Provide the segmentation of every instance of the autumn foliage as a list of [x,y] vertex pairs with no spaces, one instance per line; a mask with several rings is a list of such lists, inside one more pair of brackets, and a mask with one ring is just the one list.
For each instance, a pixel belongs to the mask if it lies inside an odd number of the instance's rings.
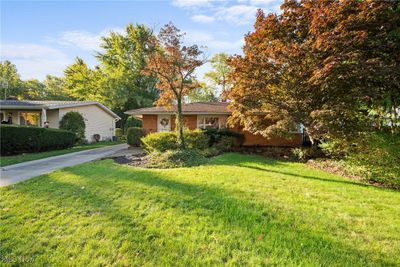
[[259,9],[253,31],[245,36],[244,55],[231,58],[230,65],[234,68],[229,80],[234,84],[230,96],[233,115],[230,119],[230,123],[240,125],[249,131],[267,136],[275,134],[286,135],[301,123],[313,140],[323,138],[353,135],[378,123],[371,122],[370,110],[378,110],[374,119],[381,120],[383,114],[393,122],[388,124],[395,128],[398,122],[395,112],[400,105],[400,1],[376,1],[372,0],[360,1],[349,0],[337,1],[303,1],[287,0],[281,5],[282,13],[278,15],[273,13],[266,15]]
[[198,88],[198,84],[195,81],[194,70],[206,62],[201,57],[202,53],[197,45],[187,46],[183,45],[183,40],[184,34],[180,33],[180,30],[170,23],[161,28],[157,38],[152,39],[150,46],[154,49],[147,61],[147,65],[143,73],[157,78],[156,88],[160,91],[160,97],[156,103],[160,106],[171,106],[176,104],[176,126],[178,135],[178,144],[184,148],[185,146],[183,131],[182,101],[184,96],[188,95],[190,91]]

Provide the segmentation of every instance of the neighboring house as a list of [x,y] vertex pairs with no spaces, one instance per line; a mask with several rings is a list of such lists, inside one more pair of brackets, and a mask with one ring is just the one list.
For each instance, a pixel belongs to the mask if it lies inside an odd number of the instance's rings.
[[[227,119],[231,114],[228,108],[228,103],[224,102],[212,103],[214,102],[200,102],[194,103],[183,104],[183,112],[185,127],[192,130],[198,128],[227,128]],[[164,107],[150,107],[126,111],[125,114],[132,115],[142,120],[144,131],[148,133],[166,131],[171,131],[175,129],[175,107],[168,109]],[[273,137],[268,139],[260,135],[256,135],[249,132],[235,128],[231,130],[243,133],[245,137],[244,146],[284,146],[295,147],[302,146],[303,142],[303,135],[301,132],[293,133],[293,138],[289,139],[278,137]]]
[[97,102],[89,101],[35,101],[25,100],[21,101],[17,100],[0,100],[0,118],[2,123],[43,127],[47,124],[49,128],[59,128],[59,123],[62,118],[67,112],[74,111],[79,112],[84,118],[86,127],[85,132],[85,137],[88,142],[94,142],[93,135],[99,133],[101,140],[110,140],[114,135],[115,123],[121,118],[105,106]]

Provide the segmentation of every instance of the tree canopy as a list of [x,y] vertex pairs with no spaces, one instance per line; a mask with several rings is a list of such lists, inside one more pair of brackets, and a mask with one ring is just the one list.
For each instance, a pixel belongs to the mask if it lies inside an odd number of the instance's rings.
[[392,99],[393,108],[398,108],[400,67],[399,2],[393,1],[355,1],[351,0],[339,1],[305,1],[285,0],[281,7],[282,13],[278,15],[273,13],[266,15],[259,9],[253,31],[245,36],[244,56],[236,56],[229,59],[233,70],[229,80],[234,84],[230,94],[234,112],[229,121],[233,124],[240,124],[247,130],[267,136],[275,134],[286,135],[300,124],[304,125],[306,132],[314,139],[355,134],[371,125],[368,115],[368,110],[388,98]]
[[201,57],[203,52],[199,50],[198,45],[187,46],[183,45],[183,35],[179,29],[170,23],[162,27],[157,38],[152,38],[149,45],[153,50],[147,61],[147,65],[143,73],[157,78],[156,88],[160,91],[160,97],[157,101],[157,105],[170,106],[175,102],[177,107],[176,114],[176,124],[178,135],[178,142],[181,147],[185,148],[183,129],[182,103],[183,97],[188,95],[193,90],[199,87],[195,79],[195,69],[205,63],[205,59]]

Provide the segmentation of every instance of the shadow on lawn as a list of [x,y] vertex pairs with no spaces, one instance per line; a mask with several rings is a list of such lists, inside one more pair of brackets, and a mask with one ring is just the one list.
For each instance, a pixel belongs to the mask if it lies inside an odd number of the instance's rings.
[[[296,177],[321,181],[326,182],[344,184],[349,185],[353,185],[363,187],[378,188],[378,187],[363,183],[350,180],[349,178],[343,178],[348,180],[344,180],[324,178],[315,176],[302,175],[295,173],[285,171],[268,169],[257,166],[249,165],[255,162],[252,162],[247,160],[244,162],[239,162],[233,166],[252,169],[266,172],[279,174]],[[261,163],[266,164],[273,167],[286,167],[286,165],[282,163],[278,160],[268,158],[264,158],[259,156],[252,156],[253,160],[259,161],[255,163]],[[228,160],[224,160],[216,159],[215,161],[210,163],[210,165],[225,165],[232,166],[232,163]],[[384,188],[380,188],[378,189],[389,190]]]
[[[139,242],[153,242],[148,240],[142,240],[136,235],[126,230],[130,227],[142,228],[144,233],[149,231],[142,221],[143,217],[136,218],[128,211],[128,207],[119,205],[114,201],[119,199],[145,193],[147,200],[152,199],[157,201],[149,201],[148,205],[162,205],[164,209],[174,209],[183,214],[192,212],[198,216],[209,218],[217,224],[222,223],[225,229],[231,229],[236,232],[238,227],[244,239],[248,239],[255,243],[252,248],[253,253],[267,259],[269,252],[282,258],[290,256],[289,262],[300,263],[311,254],[322,265],[356,263],[363,265],[388,265],[393,264],[382,259],[377,259],[366,252],[362,252],[341,242],[334,241],[328,232],[323,236],[310,227],[297,226],[295,218],[284,221],[278,220],[291,215],[280,211],[273,210],[267,206],[234,197],[230,192],[219,187],[181,182],[157,171],[120,166],[109,163],[102,165],[97,162],[92,165],[96,171],[89,171],[83,167],[66,168],[63,172],[77,175],[78,184],[53,179],[48,175],[26,182],[24,186],[16,186],[15,190],[21,193],[29,195],[33,201],[42,201],[57,208],[61,205],[67,208],[73,207],[77,212],[88,209],[94,211],[100,210],[115,225],[119,227],[121,238],[129,239],[131,244]],[[160,255],[160,251],[167,255],[170,251],[165,248],[158,246],[158,252],[148,251],[144,254],[151,258],[153,253]],[[231,257],[227,248],[225,257],[222,262],[226,262]],[[154,236],[161,238],[166,233],[160,232],[155,232]],[[264,236],[265,243],[256,240],[260,234]],[[192,256],[201,263],[202,254]],[[79,206],[76,201],[78,197],[85,205]],[[53,190],[47,189],[49,181]],[[81,185],[86,185],[85,191],[81,189]],[[160,194],[159,189],[168,194]],[[143,186],[148,189],[143,193]],[[175,256],[180,251],[172,252]],[[155,186],[158,190],[150,190]],[[176,242],[184,242],[177,238]],[[99,178],[99,173],[105,174]],[[161,231],[153,228],[151,231]],[[241,249],[239,244],[236,249]],[[215,259],[218,264],[220,259]]]

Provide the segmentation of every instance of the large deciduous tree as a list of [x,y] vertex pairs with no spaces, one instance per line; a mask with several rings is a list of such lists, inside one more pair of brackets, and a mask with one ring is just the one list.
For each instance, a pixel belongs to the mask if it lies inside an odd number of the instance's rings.
[[126,28],[124,33],[111,32],[108,36],[102,38],[101,49],[103,50],[96,55],[104,74],[107,78],[103,85],[106,89],[104,93],[106,104],[123,117],[123,112],[130,109],[151,106],[158,96],[158,91],[155,87],[156,81],[155,77],[141,74],[146,64],[146,60],[150,52],[149,41],[153,36],[152,31],[144,25],[138,24],[137,25],[129,24]]
[[65,69],[64,74],[64,84],[66,92],[72,97],[78,100],[87,100],[98,101],[102,102],[103,98],[102,97],[103,83],[102,83],[105,78],[98,66],[97,68],[92,69],[85,63],[83,59],[77,57],[74,63],[70,65]]
[[232,71],[232,67],[228,63],[229,55],[224,53],[220,53],[213,55],[209,61],[212,69],[208,72],[204,74],[204,78],[211,82],[211,86],[214,88],[214,91],[219,91],[221,100],[225,101],[228,95],[231,88],[231,85],[228,80],[228,76]]
[[5,60],[7,61],[1,61],[0,64],[0,78],[1,98],[4,99],[10,97],[10,96],[19,97],[23,94],[24,89],[23,82],[22,82],[19,74],[15,65],[10,62],[11,61]]
[[305,129],[312,139],[349,136],[371,125],[368,116],[368,109],[389,98],[393,106],[388,110],[395,110],[399,102],[400,52],[399,15],[400,9],[398,1],[374,1],[370,0],[360,1],[347,0],[341,1],[303,1],[287,0],[281,5],[282,13],[265,15],[262,11],[258,12],[253,32],[245,37],[244,55],[231,58],[230,63],[234,70],[230,76],[233,86],[230,96],[234,112],[229,122],[241,124],[247,130],[267,136],[277,133],[283,135],[289,133],[296,125],[303,124]]
[[205,63],[205,59],[201,58],[203,52],[199,49],[197,45],[187,46],[183,44],[183,40],[184,34],[170,22],[159,31],[158,38],[153,38],[150,45],[154,50],[147,60],[147,65],[143,73],[157,77],[157,89],[160,90],[160,97],[156,104],[170,107],[176,101],[176,126],[178,139],[178,143],[181,148],[185,148],[185,143],[183,133],[182,101],[184,96],[187,96],[190,91],[198,88],[195,78],[194,71],[200,66]]

